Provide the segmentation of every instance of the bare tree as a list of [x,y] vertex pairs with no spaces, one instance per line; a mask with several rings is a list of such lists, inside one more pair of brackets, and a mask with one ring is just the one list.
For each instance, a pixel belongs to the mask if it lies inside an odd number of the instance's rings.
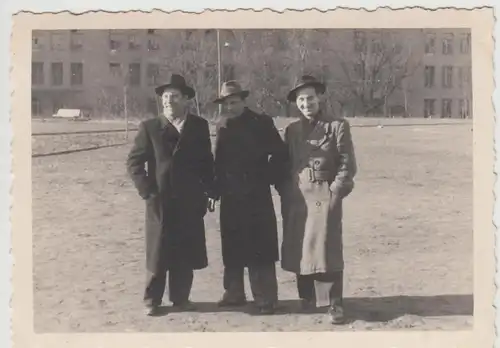
[[332,46],[330,48],[335,60],[340,67],[341,74],[336,79],[338,83],[337,88],[342,91],[346,98],[354,102],[353,113],[360,112],[366,116],[381,114],[388,117],[388,101],[395,91],[402,88],[402,81],[412,75],[417,69],[419,62],[415,57],[410,46],[402,44],[392,32],[384,31],[373,34],[370,39],[354,31],[354,49],[341,50]]

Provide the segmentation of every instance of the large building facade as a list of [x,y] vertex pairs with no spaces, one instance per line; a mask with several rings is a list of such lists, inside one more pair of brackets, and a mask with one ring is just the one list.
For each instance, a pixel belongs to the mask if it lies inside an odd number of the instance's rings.
[[471,38],[469,30],[461,29],[417,30],[413,29],[393,31],[361,30],[220,30],[220,65],[218,58],[217,34],[214,30],[82,30],[34,31],[32,39],[32,116],[50,116],[61,108],[78,108],[88,110],[93,118],[108,117],[123,117],[125,106],[130,117],[147,117],[158,113],[158,101],[153,92],[153,87],[166,80],[169,72],[182,73],[198,94],[192,106],[198,113],[209,116],[217,110],[211,102],[217,95],[219,71],[222,80],[238,79],[251,90],[250,102],[262,111],[272,115],[290,114],[285,92],[292,87],[299,74],[306,73],[315,74],[328,84],[329,97],[336,102],[334,109],[349,116],[369,113],[386,116],[471,118],[472,95],[471,80]]

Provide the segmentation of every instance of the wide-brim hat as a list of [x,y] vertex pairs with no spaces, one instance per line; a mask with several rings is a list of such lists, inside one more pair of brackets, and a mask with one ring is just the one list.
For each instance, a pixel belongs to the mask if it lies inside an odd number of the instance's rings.
[[236,81],[228,81],[223,83],[220,93],[218,98],[214,100],[214,103],[221,103],[227,98],[233,96],[239,96],[243,99],[247,98],[249,94],[249,91],[245,90],[243,90],[239,83]]
[[297,91],[304,88],[308,87],[312,87],[315,88],[316,92],[319,94],[324,94],[326,90],[326,86],[321,82],[312,76],[308,75],[302,75],[298,80],[293,89],[289,92],[287,97],[288,101],[293,102],[297,101],[296,100]]
[[172,74],[169,82],[156,87],[155,88],[155,92],[158,96],[162,96],[163,92],[168,88],[174,88],[180,90],[182,94],[186,95],[188,99],[192,99],[195,95],[195,93],[194,89],[187,85],[184,77],[180,75],[176,74]]

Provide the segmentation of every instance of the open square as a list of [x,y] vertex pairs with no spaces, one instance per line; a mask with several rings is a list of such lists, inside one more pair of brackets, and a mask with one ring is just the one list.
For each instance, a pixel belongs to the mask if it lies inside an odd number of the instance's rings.
[[[359,169],[355,191],[345,202],[344,240],[346,267],[345,292],[349,325],[332,328],[322,314],[299,314],[294,275],[282,271],[277,263],[281,312],[274,316],[253,316],[244,310],[220,311],[216,304],[222,293],[222,268],[218,219],[218,210],[205,217],[209,268],[196,272],[191,299],[200,306],[199,312],[173,313],[157,318],[145,317],[142,312],[142,294],[144,283],[144,205],[125,173],[125,161],[130,145],[106,148],[65,155],[32,158],[33,195],[33,259],[35,332],[87,332],[270,331],[413,329],[424,330],[459,330],[472,328],[473,300],[472,176],[472,123],[468,120],[383,120],[385,127],[377,127],[378,120],[351,119]],[[81,147],[124,142],[123,133],[56,136],[33,136],[33,153],[45,153],[67,149],[70,143]],[[275,207],[280,225],[279,197],[275,195]],[[69,131],[67,123],[61,123],[60,131]],[[42,128],[33,122],[33,134]]]

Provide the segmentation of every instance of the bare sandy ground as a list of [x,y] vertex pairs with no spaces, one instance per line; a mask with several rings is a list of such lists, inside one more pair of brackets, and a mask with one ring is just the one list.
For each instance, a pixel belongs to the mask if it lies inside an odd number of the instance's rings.
[[[345,326],[331,327],[322,313],[299,314],[294,277],[277,267],[282,311],[275,316],[255,316],[249,308],[238,311],[220,311],[215,304],[222,292],[222,270],[218,224],[218,211],[206,217],[209,268],[196,273],[191,299],[199,305],[199,311],[189,313],[170,313],[163,317],[151,318],[143,315],[141,300],[144,282],[144,236],[143,223],[144,207],[126,175],[124,162],[129,146],[33,159],[33,233],[35,330],[39,332],[216,331],[394,330],[398,329],[439,330],[467,329],[472,327],[473,292],[472,267],[472,139],[471,124],[415,126],[375,128],[353,128],[359,165],[356,190],[345,202],[345,236],[346,278],[345,282],[346,308],[349,320]],[[116,143],[123,140],[123,135],[82,135],[64,138],[34,137],[33,152],[48,152],[89,144]]]

